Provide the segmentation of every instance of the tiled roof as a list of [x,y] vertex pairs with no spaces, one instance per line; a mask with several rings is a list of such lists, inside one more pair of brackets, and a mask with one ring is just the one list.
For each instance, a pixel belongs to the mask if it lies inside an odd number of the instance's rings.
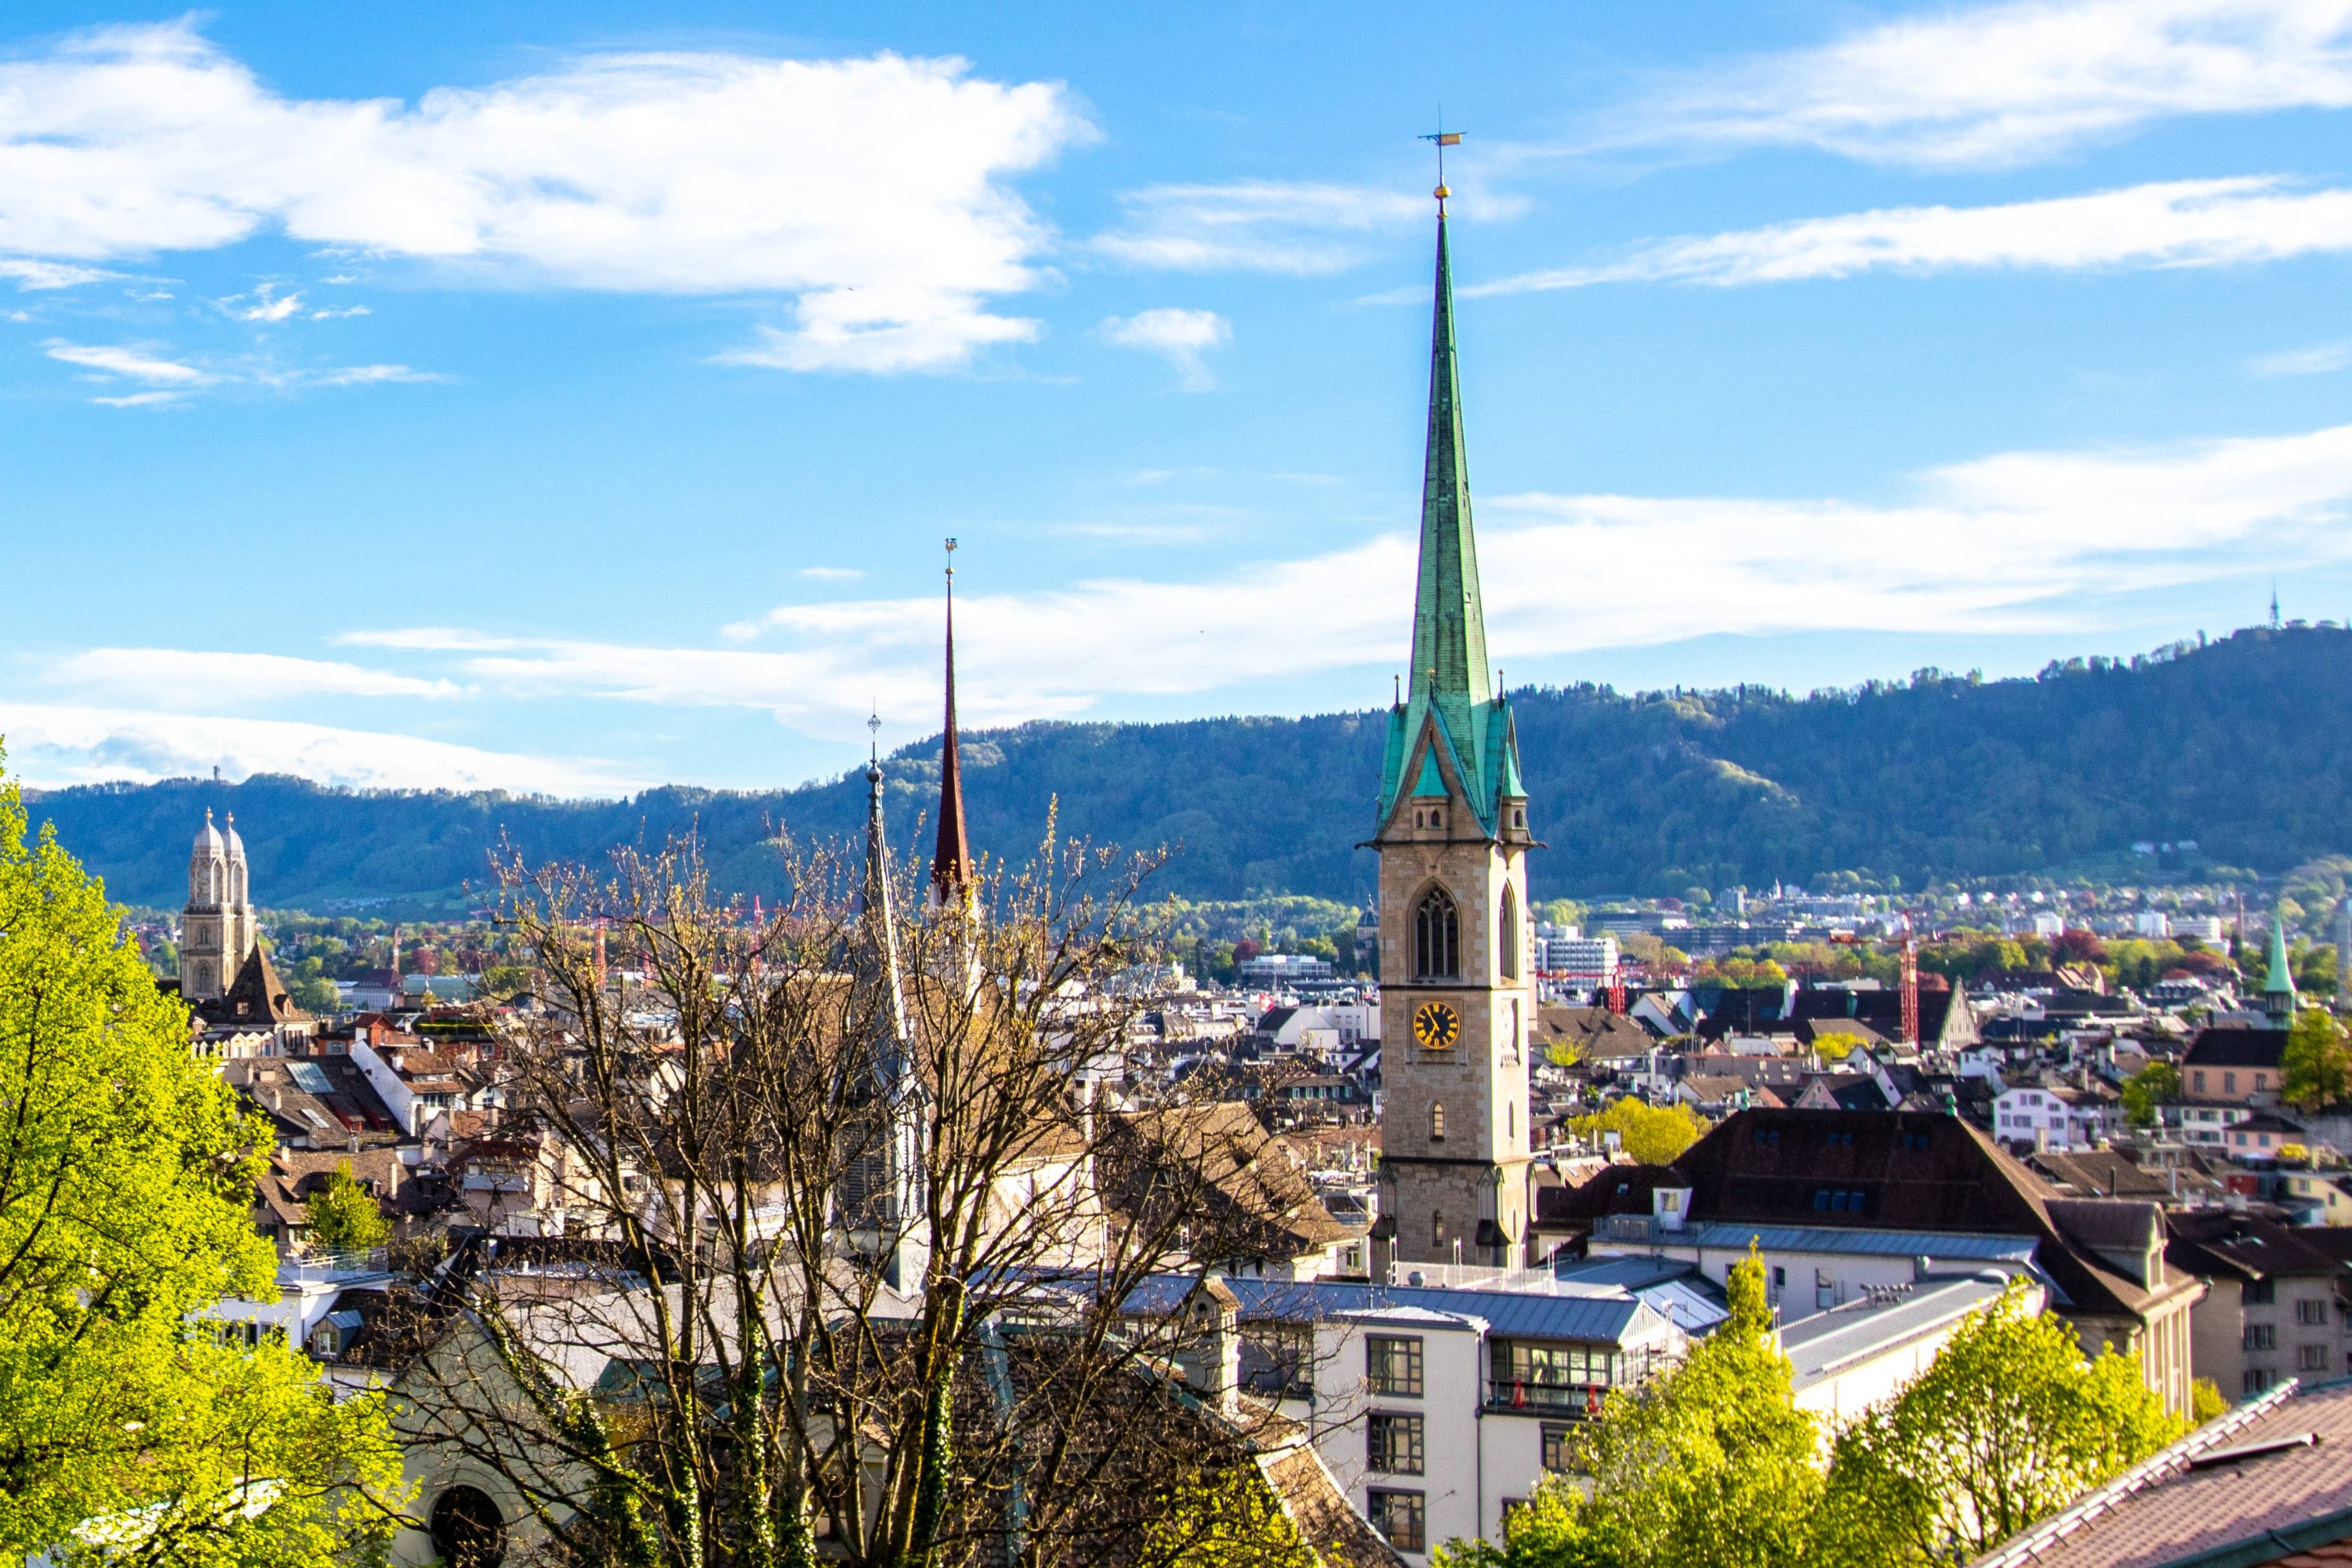
[[2292,1383],[2225,1415],[1979,1561],[1976,1568],[2159,1568],[2199,1562],[2243,1565],[2300,1562],[2301,1555],[2352,1539],[2352,1384],[2331,1384],[2305,1392]]
[[2189,1067],[2257,1068],[2277,1069],[2288,1037],[2285,1030],[2235,1025],[2210,1025],[2201,1029],[2189,1045],[2182,1064]]

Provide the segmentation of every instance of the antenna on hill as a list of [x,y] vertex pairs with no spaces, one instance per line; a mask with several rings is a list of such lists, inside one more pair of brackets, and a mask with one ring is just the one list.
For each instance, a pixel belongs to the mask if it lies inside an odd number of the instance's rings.
[[2270,604],[2270,627],[2275,631],[2281,627],[2281,616],[2276,578],[2273,578]]

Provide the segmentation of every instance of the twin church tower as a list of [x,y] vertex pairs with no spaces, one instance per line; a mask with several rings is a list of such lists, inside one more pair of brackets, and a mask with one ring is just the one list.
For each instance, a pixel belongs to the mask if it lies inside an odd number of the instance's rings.
[[1463,432],[1444,185],[1440,185],[1429,414],[1409,696],[1391,712],[1374,837],[1379,864],[1383,1216],[1377,1234],[1395,1261],[1507,1265],[1523,1261],[1528,1233],[1529,1123],[1528,1049],[1535,1009],[1525,864],[1530,840],[1513,713],[1488,665]]

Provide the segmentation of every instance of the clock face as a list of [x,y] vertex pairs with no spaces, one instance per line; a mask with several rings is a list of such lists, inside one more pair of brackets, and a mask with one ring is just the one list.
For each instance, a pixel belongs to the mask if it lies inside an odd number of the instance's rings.
[[1458,1040],[1460,1034],[1460,1016],[1452,1006],[1444,1002],[1426,1002],[1417,1009],[1412,1019],[1412,1032],[1415,1038],[1423,1047],[1434,1049],[1450,1047]]

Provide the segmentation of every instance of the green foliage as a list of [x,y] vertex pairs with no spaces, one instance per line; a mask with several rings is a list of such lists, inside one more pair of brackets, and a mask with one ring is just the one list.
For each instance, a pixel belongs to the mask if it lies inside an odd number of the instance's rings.
[[15,786],[0,789],[0,1558],[54,1545],[136,1545],[141,1561],[260,1565],[322,1561],[342,1542],[380,1542],[399,1466],[379,1399],[367,1395],[335,1405],[305,1359],[284,1347],[233,1348],[188,1332],[188,1320],[226,1294],[268,1295],[273,1289],[274,1252],[251,1228],[247,1210],[267,1130],[238,1116],[231,1094],[191,1052],[185,1010],[162,994],[96,883],[45,833],[30,847]]
[[2312,1112],[2352,1100],[2352,1042],[2343,1026],[2323,1008],[2302,1009],[2292,1024],[2281,1060],[2282,1075],[2281,1098],[2290,1105]]
[[[1627,694],[1594,685],[1514,693],[1534,835],[1554,847],[1532,865],[1543,893],[1804,883],[1827,868],[1867,868],[1878,886],[2037,872],[2119,850],[2136,838],[2200,839],[2206,856],[2276,873],[2341,849],[2351,798],[2352,687],[2352,632],[2316,628],[2251,628],[2207,647],[2052,667],[2037,679],[1983,681],[1936,672],[1801,697],[1762,689]],[[461,883],[479,884],[502,830],[529,860],[598,860],[608,847],[699,827],[719,887],[774,896],[782,872],[766,836],[780,822],[801,842],[856,836],[866,797],[862,773],[795,790],[744,794],[666,787],[617,802],[561,802],[501,795],[334,791],[282,776],[64,789],[40,800],[66,838],[133,900],[176,906],[184,884],[184,847],[205,805],[235,810],[267,899],[289,905],[362,894],[456,898]],[[1144,725],[1036,723],[970,738],[964,795],[977,844],[999,856],[1034,845],[1055,798],[1066,834],[1134,847],[1182,845],[1160,885],[1186,896],[1228,898],[1286,889],[1356,903],[1372,889],[1372,856],[1352,847],[1367,836],[1387,720],[1378,710],[1298,719],[1223,719]],[[894,824],[936,808],[937,742],[925,741],[885,762]],[[2313,911],[2340,894],[2341,876],[2315,875],[2329,889],[2294,895]],[[2196,869],[2174,856],[2151,870]]]
[[1790,1366],[1773,1341],[1761,1261],[1752,1256],[1734,1267],[1729,1283],[1733,1316],[1682,1363],[1639,1390],[1612,1392],[1601,1416],[1576,1435],[1575,1468],[1590,1478],[1591,1496],[1566,1477],[1549,1478],[1514,1523],[1505,1548],[1456,1542],[1439,1554],[1441,1568],[1775,1568],[1803,1563],[1825,1483],[1815,1465],[1817,1436],[1813,1419],[1793,1406]]
[[2212,1379],[2200,1377],[2192,1380],[2190,1389],[2191,1426],[2202,1426],[2227,1412],[2231,1407]]
[[2171,1441],[2183,1428],[2144,1383],[2137,1363],[2108,1350],[2088,1362],[2063,1321],[2026,1311],[2021,1289],[2014,1287],[1996,1307],[1963,1324],[1925,1373],[1891,1404],[1866,1413],[1837,1436],[1822,1521],[1827,1560],[1894,1568],[1971,1560]]
[[2160,1105],[2178,1102],[2183,1094],[2179,1068],[2169,1062],[2151,1062],[2122,1086],[2121,1098],[2129,1119],[2135,1126],[2148,1127],[2157,1124]]
[[1134,1559],[1139,1568],[1319,1568],[1319,1558],[1274,1500],[1264,1478],[1254,1465],[1239,1462],[1208,1476],[1188,1479],[1173,1507],[1150,1526]]
[[331,1251],[364,1250],[382,1246],[389,1238],[390,1227],[376,1199],[353,1177],[347,1161],[328,1175],[325,1185],[307,1204],[307,1237],[313,1247]]
[[1620,1134],[1624,1152],[1643,1164],[1668,1164],[1705,1133],[1711,1123],[1684,1104],[1654,1108],[1631,1096],[1620,1099],[1600,1113],[1570,1119],[1570,1127],[1576,1134],[1596,1141],[1612,1131]]

